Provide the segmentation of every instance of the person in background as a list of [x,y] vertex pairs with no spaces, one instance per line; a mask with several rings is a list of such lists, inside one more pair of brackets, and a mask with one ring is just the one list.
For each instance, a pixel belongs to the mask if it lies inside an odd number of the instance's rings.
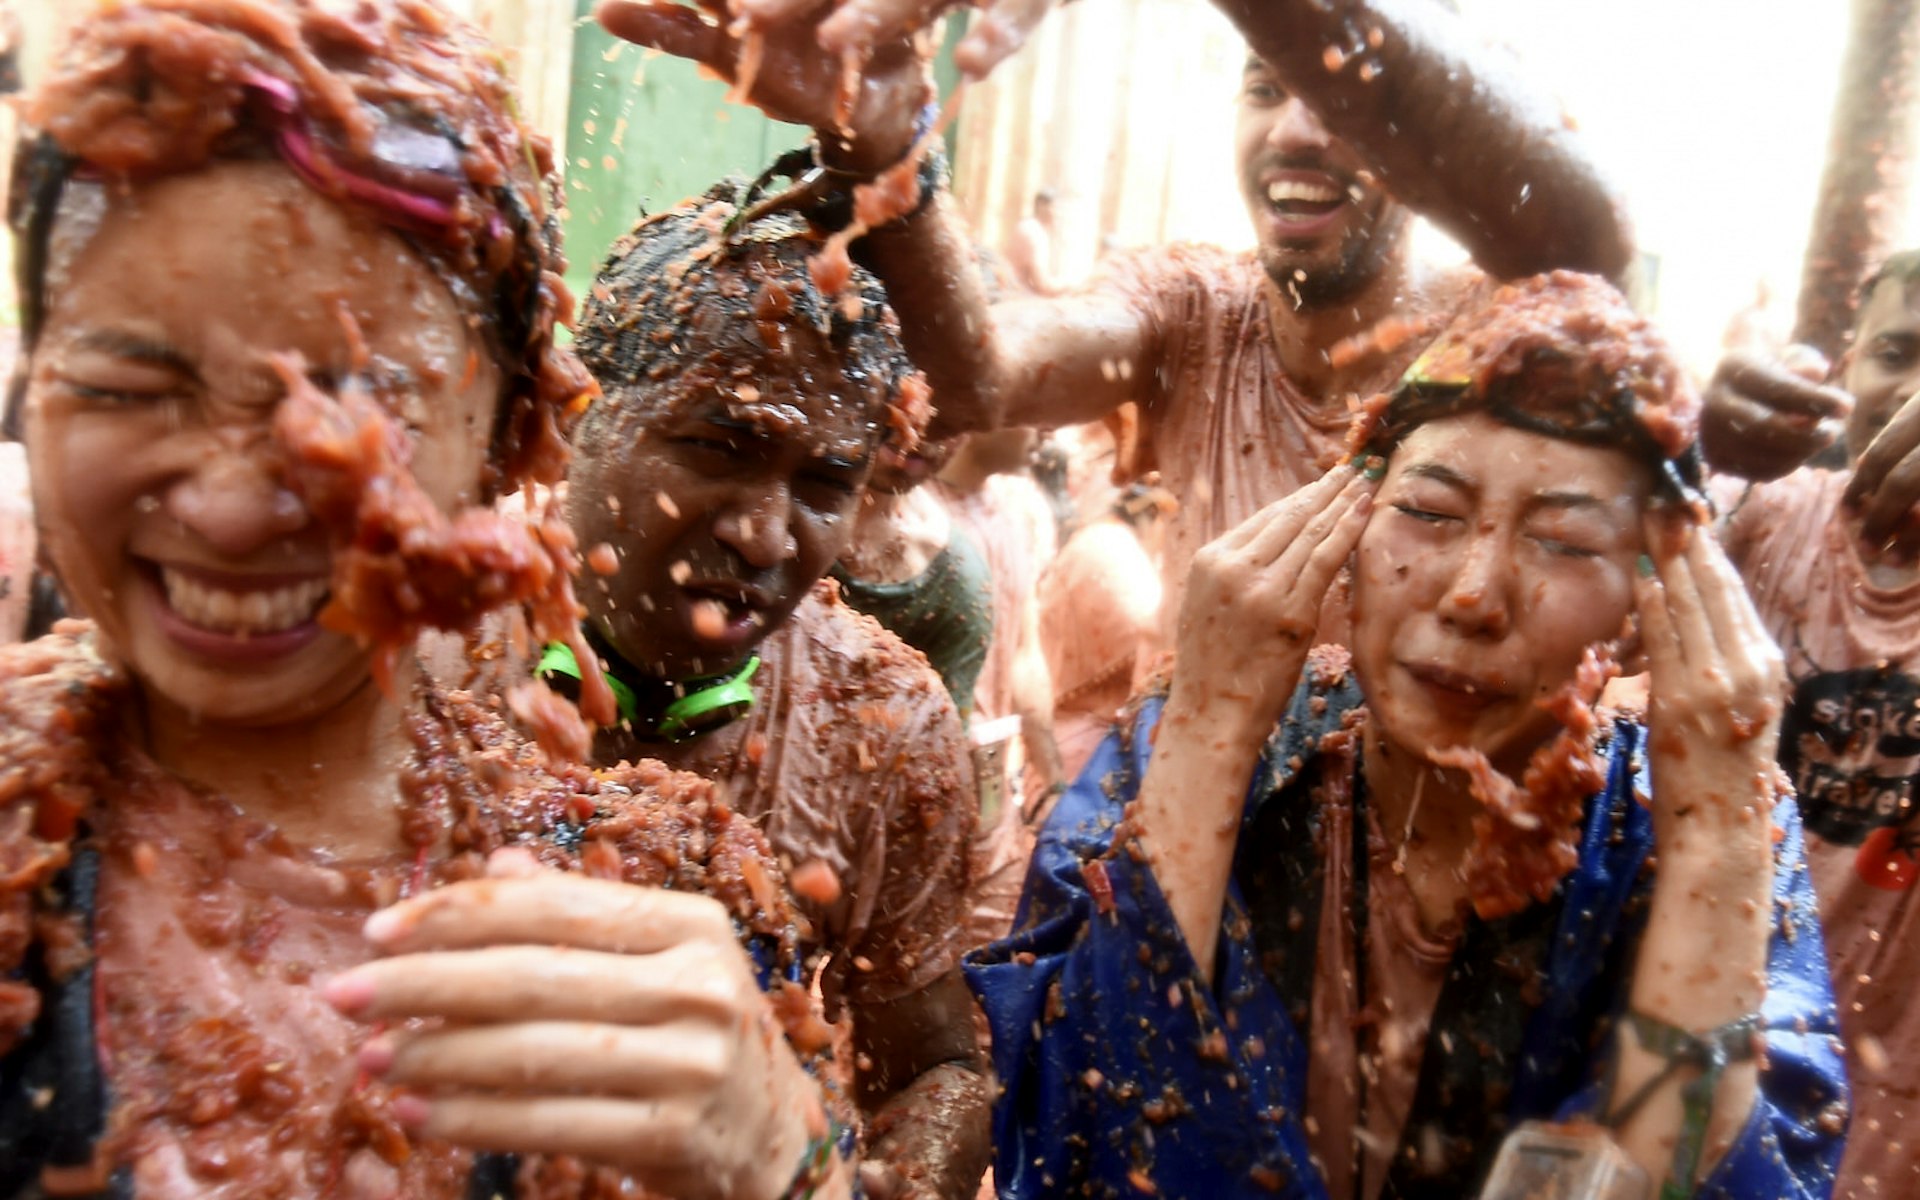
[[883,448],[856,519],[853,534],[832,570],[847,605],[870,616],[923,655],[940,675],[964,723],[974,710],[976,686],[993,638],[994,607],[991,573],[971,534],[959,527],[933,488],[923,486],[945,462],[954,445],[923,443],[907,454],[892,446]]
[[1060,448],[1065,460],[1065,488],[1069,509],[1062,532],[1063,542],[1076,530],[1105,516],[1124,487],[1138,480],[1128,465],[1121,462],[1118,429],[1120,414],[1133,411],[1128,405],[1106,420],[1056,429],[1048,438]]
[[1059,438],[1050,435],[1040,437],[1036,442],[1030,456],[1028,473],[1040,490],[1054,516],[1056,545],[1064,545],[1079,524],[1069,480],[1072,467],[1067,449]]
[[1170,494],[1150,480],[1132,485],[1116,498],[1108,515],[1077,530],[1044,574],[1040,586],[1040,633],[1055,691],[1054,731],[1061,758],[1063,779],[1075,779],[1132,694],[1135,669],[1143,647],[1150,643],[1160,623],[1161,586],[1156,557],[1165,518],[1177,507]]
[[38,538],[33,516],[27,455],[24,445],[17,442],[0,442],[0,644],[19,641],[27,636],[33,606],[38,557]]
[[[0,329],[0,396],[4,396],[6,418],[0,427],[0,499],[0,644],[24,638],[35,588],[37,539],[33,528],[25,449],[17,443],[19,432],[14,415],[20,333],[14,328]],[[14,0],[0,0],[0,97],[12,96],[21,90],[22,25]],[[16,111],[10,107],[0,114],[0,179],[10,179],[15,141]]]
[[[1835,1196],[1897,1196],[1920,1191],[1920,1140],[1907,1132],[1920,1095],[1920,1021],[1906,967],[1920,954],[1920,813],[1920,509],[1920,250],[1893,255],[1864,285],[1853,341],[1840,367],[1846,394],[1835,399],[1827,386],[1767,387],[1763,361],[1743,372],[1745,394],[1719,396],[1722,462],[1730,459],[1760,475],[1734,491],[1722,522],[1723,538],[1769,631],[1786,653],[1779,763],[1798,793],[1808,835],[1808,865],[1819,899],[1854,1084],[1854,1125]],[[1833,424],[1840,425],[1846,465],[1832,469],[1804,466],[1772,479],[1791,458],[1820,454]]]
[[1016,290],[1040,296],[1055,296],[1065,290],[1052,273],[1053,251],[1052,237],[1055,231],[1056,195],[1051,189],[1042,189],[1034,194],[1030,213],[1020,221],[1006,243],[1003,256],[1011,282]]
[[1054,514],[1028,470],[1035,436],[1032,430],[1014,429],[963,437],[932,485],[958,525],[984,550],[992,585],[993,635],[976,690],[974,731],[1017,725],[1017,739],[1001,734],[978,758],[983,771],[1000,771],[1000,779],[985,781],[981,828],[975,851],[974,910],[968,933],[975,946],[1002,934],[1009,923],[1033,836],[1025,814],[1066,787],[1053,730],[1054,689],[1039,633],[1038,583],[1057,548]]

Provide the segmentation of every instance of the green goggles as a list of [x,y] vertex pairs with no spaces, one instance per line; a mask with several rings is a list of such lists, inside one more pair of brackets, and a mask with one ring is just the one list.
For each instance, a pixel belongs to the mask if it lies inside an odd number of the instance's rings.
[[[692,680],[673,685],[679,694],[652,719],[643,711],[637,690],[611,672],[601,672],[614,695],[622,722],[639,732],[678,743],[727,724],[750,711],[755,701],[751,683],[762,662],[755,654],[729,673]],[[537,668],[538,676],[566,678],[578,684],[583,678],[580,664],[569,646],[559,642],[547,644]]]

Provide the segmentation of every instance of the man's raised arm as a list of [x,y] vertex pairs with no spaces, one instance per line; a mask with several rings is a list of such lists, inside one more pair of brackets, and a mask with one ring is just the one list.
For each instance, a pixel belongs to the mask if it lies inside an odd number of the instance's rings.
[[1056,297],[1019,297],[991,304],[962,220],[953,211],[952,198],[943,192],[923,211],[870,232],[856,247],[857,256],[884,280],[909,353],[933,386],[936,409],[932,436],[1013,425],[1052,427],[1098,419],[1139,395],[1137,381],[1148,378],[1157,356],[1153,333],[1125,297],[1095,288]]
[[1301,0],[1214,0],[1247,39],[1250,47],[1313,110],[1332,135],[1351,145],[1373,166],[1389,193],[1457,237],[1487,273],[1508,280],[1562,267],[1618,279],[1634,258],[1631,234],[1621,202],[1585,152],[1585,147],[1551,96],[1478,43],[1465,23],[1432,0],[1351,0],[1335,5]]
[[[885,282],[912,357],[933,385],[937,410],[933,436],[1012,424],[1052,426],[1096,419],[1132,398],[1151,365],[1150,330],[1123,299],[1095,294],[1018,300],[991,307],[965,229],[944,189],[916,212],[878,227],[859,242],[855,251]],[[873,177],[905,159],[914,142],[918,115],[934,95],[924,48],[905,39],[872,49],[848,113],[841,104],[842,58],[821,48],[817,36],[818,10],[798,23],[772,26],[762,33],[746,98],[775,119],[808,125],[818,131],[821,164],[852,179]],[[694,8],[680,4],[603,0],[596,14],[615,36],[702,63],[737,83],[741,72],[741,39]]]

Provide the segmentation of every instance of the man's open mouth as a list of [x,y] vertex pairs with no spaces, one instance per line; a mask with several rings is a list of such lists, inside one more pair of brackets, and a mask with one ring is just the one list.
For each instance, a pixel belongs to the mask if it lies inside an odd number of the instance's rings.
[[1347,202],[1348,198],[1344,190],[1330,180],[1322,182],[1288,178],[1273,181],[1267,184],[1266,195],[1270,206],[1285,219],[1297,221],[1314,220],[1331,214]]
[[697,635],[707,640],[730,641],[747,636],[766,625],[770,598],[756,589],[735,585],[697,582],[682,586],[691,601],[690,620]]

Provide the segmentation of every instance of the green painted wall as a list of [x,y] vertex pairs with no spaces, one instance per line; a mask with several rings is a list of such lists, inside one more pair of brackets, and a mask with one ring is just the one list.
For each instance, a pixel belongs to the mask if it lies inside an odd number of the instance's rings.
[[[577,0],[578,25],[575,40],[566,147],[566,244],[572,264],[568,282],[580,296],[610,245],[645,213],[658,212],[730,174],[752,177],[782,152],[806,141],[805,128],[772,121],[752,107],[726,103],[726,84],[699,76],[694,64],[615,40],[590,18],[594,0]],[[958,79],[950,52],[961,31],[955,21],[935,69],[944,96],[950,94]]]

